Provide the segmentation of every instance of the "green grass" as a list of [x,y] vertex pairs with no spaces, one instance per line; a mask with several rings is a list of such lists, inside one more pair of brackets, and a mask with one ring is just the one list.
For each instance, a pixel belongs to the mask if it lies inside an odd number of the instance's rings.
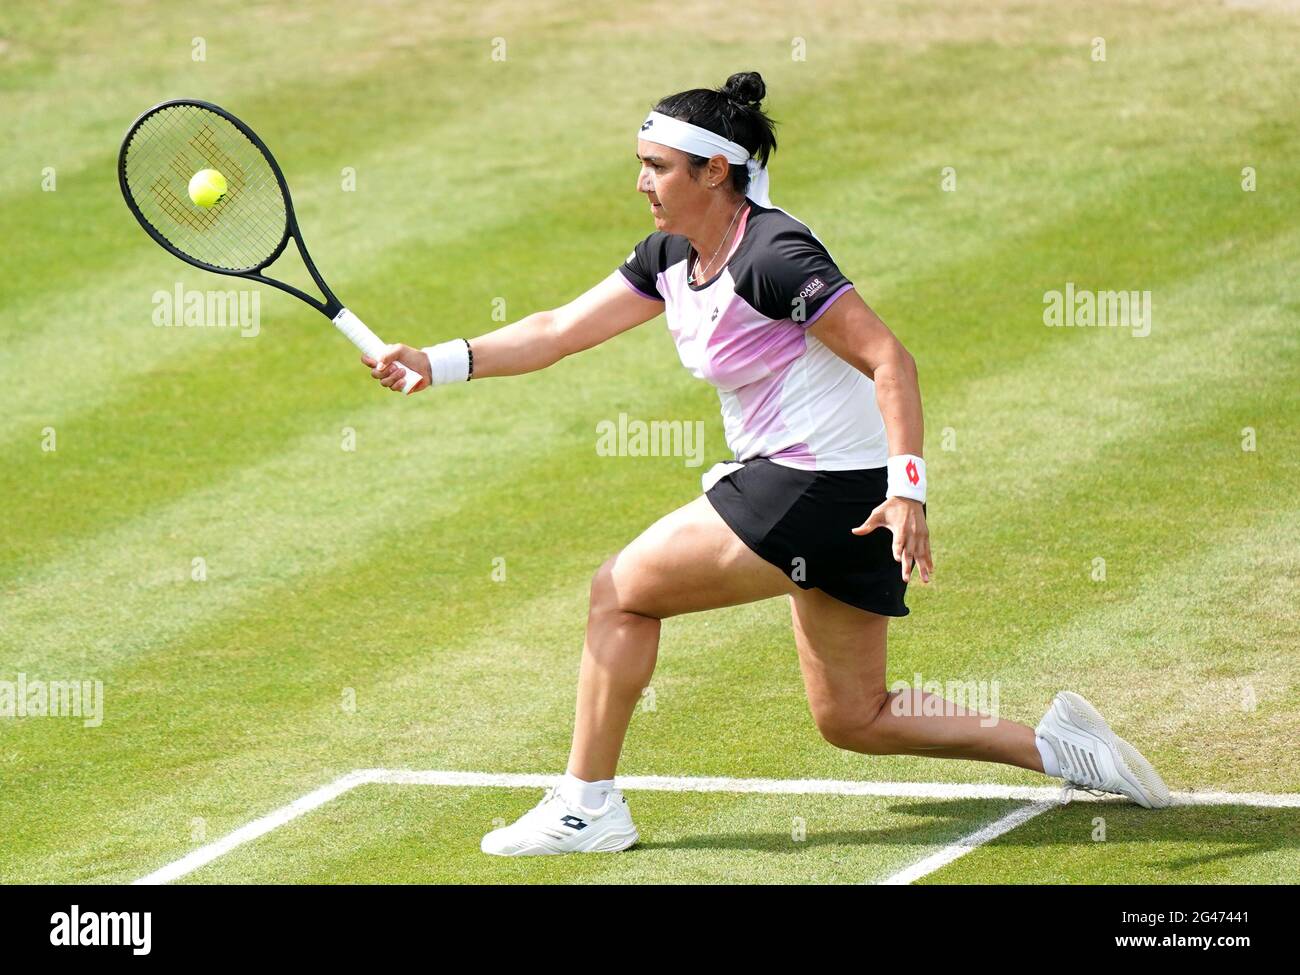
[[[1297,792],[1300,599],[1300,355],[1293,278],[1300,261],[1296,15],[1196,4],[970,5],[952,1],[795,13],[781,3],[749,5],[739,22],[672,31],[602,5],[392,5],[360,19],[336,2],[292,10],[209,4],[206,62],[191,61],[192,17],[79,3],[0,14],[0,113],[21,136],[0,148],[0,330],[9,353],[0,360],[0,677],[103,679],[104,725],[49,719],[0,720],[0,882],[122,882],[142,875],[215,838],[357,767],[557,772],[565,765],[590,574],[648,524],[697,495],[700,470],[675,459],[597,457],[595,424],[618,415],[706,421],[708,462],[726,456],[715,392],[683,371],[660,319],[538,374],[397,398],[376,388],[346,342],[304,304],[264,288],[261,335],[151,325],[153,291],[234,286],[169,258],[135,226],[113,178],[118,143],[131,119],[156,100],[188,94],[227,105],[269,141],[287,174],[309,246],[334,289],[386,339],[420,345],[494,329],[493,299],[505,299],[509,321],[564,302],[604,277],[652,227],[634,190],[633,125],[660,96],[753,68],[764,73],[782,146],[772,162],[774,201],[806,221],[919,361],[926,411],[936,583],[908,594],[913,614],[893,627],[889,679],[998,680],[1003,715],[1032,724],[1062,686],[1088,694],[1179,790]],[[537,800],[526,791],[366,786],[196,873],[191,881],[857,881],[881,878],[1007,811],[1009,803],[633,793],[643,846],[609,862],[508,863],[477,853],[479,835]],[[1044,784],[1042,776],[1000,766],[837,752],[815,733],[803,695],[782,599],[667,621],[654,681],[656,710],[636,713],[621,773]],[[1108,841],[1090,840],[1091,803],[1049,812],[925,879],[930,882],[1272,882],[1296,876],[1295,810],[1201,808],[1156,812],[1107,805]],[[1152,334],[1042,326],[1042,294],[1072,281],[1080,288],[1152,290]],[[957,192],[939,191],[941,167],[957,168]],[[357,193],[339,191],[342,167],[357,169]],[[1107,38],[1107,62],[1088,59],[1092,37]],[[1258,170],[1258,191],[1241,192],[1242,167]],[[806,820],[808,841],[789,839],[792,816]],[[207,560],[207,582],[189,581],[193,558]],[[507,38],[507,61],[489,58],[495,36]],[[791,60],[791,38],[806,39],[807,60]]]
[[1157,817],[1136,806],[1110,803],[1076,803],[1041,815],[920,880],[924,883],[1137,884],[1295,884],[1297,849],[1300,845],[1300,814],[1296,809],[1193,806],[1162,810]]
[[[635,815],[643,837],[635,857],[580,856],[500,859],[492,879],[503,882],[626,883],[861,883],[864,879],[884,877],[926,854],[932,842],[953,842],[983,816],[1003,816],[1014,804],[1002,802],[943,802],[831,796],[733,795],[655,792],[637,795]],[[284,883],[286,879],[320,883],[464,882],[463,862],[485,858],[478,850],[479,833],[529,808],[538,797],[514,791],[367,785],[188,876],[186,882]],[[291,878],[284,876],[285,864],[293,864]]]

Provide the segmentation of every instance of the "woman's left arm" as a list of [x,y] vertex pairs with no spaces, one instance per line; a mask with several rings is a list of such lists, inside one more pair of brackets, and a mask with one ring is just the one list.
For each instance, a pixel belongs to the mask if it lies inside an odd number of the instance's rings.
[[[890,457],[908,453],[922,457],[923,417],[917,369],[913,357],[852,287],[829,306],[807,331],[874,382],[878,406],[886,428]],[[864,524],[852,530],[862,536],[883,526],[892,531],[894,558],[902,564],[902,579],[909,582],[913,562],[920,571],[922,581],[928,583],[933,570],[927,526],[921,502],[895,495],[876,507]]]

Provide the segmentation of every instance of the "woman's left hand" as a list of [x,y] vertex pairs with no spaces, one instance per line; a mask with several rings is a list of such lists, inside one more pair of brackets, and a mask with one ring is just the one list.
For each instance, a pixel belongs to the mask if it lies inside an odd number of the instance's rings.
[[856,535],[867,535],[881,527],[887,527],[893,534],[893,557],[902,564],[902,579],[909,583],[913,563],[919,568],[922,582],[928,583],[933,570],[928,531],[921,502],[899,497],[891,497],[875,508],[863,525],[850,530]]

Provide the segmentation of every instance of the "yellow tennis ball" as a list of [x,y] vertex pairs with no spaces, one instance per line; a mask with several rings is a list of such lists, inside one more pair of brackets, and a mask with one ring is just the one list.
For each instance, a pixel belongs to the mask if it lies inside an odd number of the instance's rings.
[[188,188],[189,196],[195,204],[207,208],[214,206],[225,198],[228,187],[226,179],[219,171],[212,169],[204,169],[194,174],[189,183]]

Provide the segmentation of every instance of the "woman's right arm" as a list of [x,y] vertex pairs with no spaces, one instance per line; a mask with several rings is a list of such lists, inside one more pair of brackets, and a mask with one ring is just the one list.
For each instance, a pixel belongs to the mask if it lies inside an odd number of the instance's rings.
[[[570,355],[595,346],[608,339],[654,318],[664,310],[664,303],[633,292],[616,269],[603,281],[562,307],[529,315],[520,320],[469,340],[473,362],[472,379],[518,375],[543,369]],[[377,364],[363,356],[363,362],[373,366],[372,374],[386,386],[396,388],[398,371],[390,365],[394,360],[415,369],[425,378],[414,391],[428,386],[429,364],[423,352],[404,345],[391,346]]]

